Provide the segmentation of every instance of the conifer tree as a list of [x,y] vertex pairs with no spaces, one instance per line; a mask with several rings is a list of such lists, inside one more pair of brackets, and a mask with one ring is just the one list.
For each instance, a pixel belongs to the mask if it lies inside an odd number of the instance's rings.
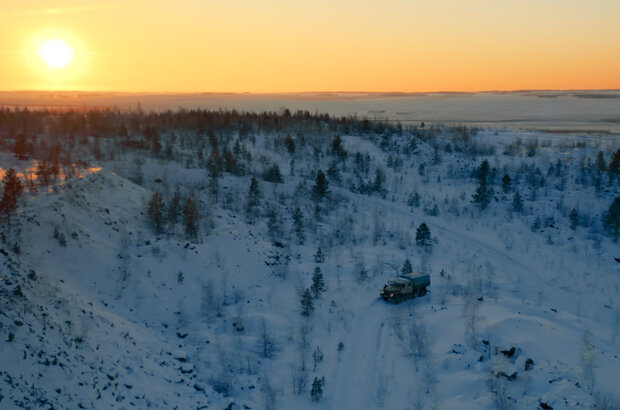
[[420,202],[421,198],[420,194],[418,192],[414,192],[409,195],[407,203],[410,206],[417,208],[420,206]]
[[481,165],[478,169],[476,173],[477,179],[478,177],[479,184],[473,197],[473,202],[476,203],[481,210],[486,208],[489,204],[491,200],[493,195],[493,191],[489,183],[490,167],[488,161],[484,160]]
[[312,193],[314,198],[317,202],[326,197],[329,192],[329,184],[327,178],[323,172],[320,170],[317,172],[315,184],[312,189]]
[[343,146],[342,145],[342,141],[340,137],[339,136],[335,136],[333,140],[331,145],[332,149],[332,153],[342,159],[346,158],[347,154],[347,153]]
[[314,255],[315,264],[316,263],[324,263],[325,261],[325,257],[321,247],[319,247]]
[[310,289],[315,299],[319,298],[322,293],[326,291],[326,287],[322,271],[321,271],[320,267],[316,266],[315,271],[312,278],[312,284]]
[[620,147],[615,153],[609,165],[608,169],[611,175],[613,175],[620,176]]
[[516,192],[513,198],[512,205],[514,211],[518,212],[522,212],[523,210],[523,200],[519,192]]
[[3,189],[2,196],[0,200],[0,213],[2,214],[3,218],[9,221],[11,215],[17,210],[17,201],[23,190],[23,186],[14,169],[10,168],[5,174],[2,180],[3,184]]
[[197,207],[194,201],[190,198],[188,198],[184,206],[183,211],[184,221],[184,225],[187,236],[191,238],[195,238],[197,234],[198,230],[198,222],[199,216]]
[[372,185],[372,189],[376,192],[382,195],[387,191],[384,187],[385,178],[385,174],[383,172],[380,168],[377,168],[374,182]]
[[168,219],[169,223],[173,224],[177,224],[179,214],[181,198],[180,197],[180,193],[176,192],[173,195],[172,200],[171,198],[168,208]]
[[236,174],[236,161],[234,156],[228,148],[227,147],[224,151],[223,157],[224,161],[224,168],[225,172]]
[[285,139],[285,145],[289,154],[294,154],[295,152],[295,143],[293,139],[292,139],[290,135],[287,135]]
[[312,295],[310,289],[306,288],[302,295],[302,297],[300,301],[301,307],[301,314],[304,316],[310,316],[311,314],[314,310],[314,305]]
[[620,236],[620,197],[616,197],[612,203],[609,207],[607,212],[603,215],[603,225],[612,238],[616,241]]
[[157,235],[163,233],[165,206],[162,196],[158,193],[154,192],[148,205],[148,214],[150,222],[154,230]]
[[411,273],[413,272],[413,268],[411,263],[409,259],[407,258],[403,264],[403,265],[401,270],[402,274],[406,274]]
[[303,224],[303,216],[301,210],[297,207],[294,211],[292,217],[293,217],[295,234],[296,234],[299,244],[303,244],[305,241],[305,236]]
[[423,224],[420,224],[416,231],[416,244],[419,246],[430,246],[431,244],[431,234],[430,229],[425,223],[421,223]]
[[275,164],[266,170],[263,174],[263,179],[268,182],[278,183],[282,183],[283,182],[283,178],[282,177],[281,172],[277,164]]
[[316,377],[315,376],[313,383],[312,382],[311,395],[312,401],[317,402],[318,402],[322,399],[323,393],[323,386],[325,382],[324,376],[319,379],[320,378]]
[[536,232],[540,230],[542,227],[542,221],[540,217],[541,216],[537,216],[533,222],[531,226],[531,228],[532,232]]
[[511,177],[510,179],[509,175],[505,174],[502,179],[502,188],[505,193],[507,193],[510,191],[512,182]]
[[574,207],[569,214],[570,224],[570,228],[571,230],[575,230],[579,223],[579,216],[577,211]]
[[596,158],[596,165],[599,172],[603,172],[607,170],[607,166],[605,162],[604,155],[602,151],[599,151]]
[[252,223],[254,219],[256,213],[256,209],[260,203],[260,191],[259,187],[258,182],[255,177],[251,177],[250,186],[248,193],[246,212],[250,223]]
[[270,205],[267,210],[267,224],[268,232],[270,239],[274,242],[280,239],[282,232],[281,225],[280,221],[278,217],[278,213],[275,207]]

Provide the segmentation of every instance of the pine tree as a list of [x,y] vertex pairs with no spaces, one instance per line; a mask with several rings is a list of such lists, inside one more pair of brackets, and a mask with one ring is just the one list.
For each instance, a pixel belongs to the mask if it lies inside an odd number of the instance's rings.
[[479,181],[479,184],[473,197],[473,202],[477,204],[481,210],[486,208],[491,201],[493,195],[493,191],[489,183],[489,179],[490,169],[488,161],[484,160],[481,165],[476,172],[476,175]]
[[276,164],[266,170],[263,174],[263,179],[268,182],[278,183],[282,183],[283,182],[283,178],[282,177],[281,172],[277,164]]
[[198,222],[199,216],[196,204],[191,198],[188,198],[184,206],[183,211],[184,221],[184,225],[187,236],[191,238],[195,238],[197,234],[198,230]]
[[175,192],[172,198],[169,203],[168,210],[168,219],[169,223],[174,224],[176,224],[178,220],[180,204],[181,200],[179,192]]
[[26,159],[26,155],[28,152],[30,147],[26,140],[26,136],[22,133],[20,132],[15,138],[15,143],[13,147],[13,151],[18,158],[21,159]]
[[327,179],[324,173],[320,170],[317,172],[315,184],[312,188],[312,193],[314,198],[317,202],[326,197],[329,192],[329,184]]
[[322,293],[326,291],[326,287],[323,275],[321,271],[320,267],[316,266],[315,271],[312,277],[312,284],[310,289],[315,299],[319,298]]
[[318,402],[322,399],[323,393],[323,386],[325,382],[324,376],[319,379],[320,378],[316,377],[315,376],[313,383],[312,382],[311,395],[312,401],[317,402]]
[[420,194],[416,192],[414,192],[409,195],[407,203],[410,206],[417,208],[420,206],[420,202],[421,198]]
[[305,241],[305,236],[303,224],[303,216],[301,211],[300,208],[295,208],[295,209],[292,216],[293,217],[295,233],[299,242],[299,244],[303,244]]
[[374,182],[372,186],[372,189],[376,192],[382,195],[386,191],[384,187],[385,176],[383,172],[380,168],[377,168]]
[[522,212],[523,210],[523,200],[519,192],[516,192],[513,198],[512,205],[514,211],[517,212]]
[[357,265],[357,269],[358,273],[357,278],[359,282],[363,282],[367,280],[368,278],[368,272],[365,267],[362,261],[361,263]]
[[154,192],[148,204],[148,214],[150,222],[154,230],[157,235],[163,233],[165,206],[162,196],[158,193]]
[[403,264],[403,265],[401,270],[402,274],[406,274],[411,273],[413,272],[413,268],[411,263],[409,259],[407,258]]
[[502,188],[505,193],[507,193],[510,191],[512,182],[511,177],[510,179],[509,175],[505,174],[502,179]]
[[292,139],[290,135],[287,135],[285,139],[285,145],[289,154],[294,154],[295,152],[295,143],[293,139]]
[[607,212],[603,215],[603,225],[606,230],[615,241],[620,237],[620,197],[616,197],[612,203],[609,207]]
[[579,216],[577,211],[574,207],[569,214],[570,224],[570,228],[571,230],[575,230],[579,223]]
[[599,151],[596,158],[596,165],[599,172],[603,172],[607,170],[607,166],[605,162],[604,155],[602,151]]
[[267,212],[267,218],[268,216],[267,222],[268,234],[272,242],[275,242],[280,239],[282,232],[281,225],[276,208],[272,206],[269,206]]
[[339,164],[338,162],[334,160],[330,164],[328,168],[327,173],[328,177],[333,181],[338,181],[338,183],[341,179]]
[[536,232],[539,231],[542,227],[542,221],[540,217],[541,216],[537,216],[534,221],[531,227],[532,232]]
[[332,151],[333,155],[335,155],[343,159],[347,157],[347,153],[346,151],[342,145],[342,141],[340,137],[336,135],[332,141]]
[[52,183],[59,175],[60,169],[57,163],[50,163],[46,161],[39,161],[37,165],[35,173],[37,177],[37,180],[41,186],[46,186]]
[[249,221],[251,223],[253,222],[256,212],[256,208],[260,205],[260,191],[259,187],[258,182],[255,177],[251,177],[250,186],[248,193],[247,206],[246,210]]
[[490,166],[488,160],[484,160],[476,171],[476,177],[479,181],[483,180],[487,181],[490,173]]
[[314,311],[314,307],[312,295],[310,289],[306,288],[302,295],[302,297],[300,301],[301,307],[302,308],[301,313],[304,316],[310,316],[313,311]]
[[421,223],[423,224],[420,224],[416,231],[416,244],[419,246],[430,246],[431,244],[431,234],[430,229],[425,223]]
[[17,201],[23,190],[23,186],[14,169],[10,168],[5,174],[2,180],[3,184],[3,192],[0,201],[0,213],[5,220],[9,221],[11,216],[17,209]]
[[321,247],[319,247],[314,255],[315,264],[316,263],[324,263],[325,261],[325,257]]
[[620,176],[620,147],[615,153],[610,163],[608,168],[609,172],[613,175]]

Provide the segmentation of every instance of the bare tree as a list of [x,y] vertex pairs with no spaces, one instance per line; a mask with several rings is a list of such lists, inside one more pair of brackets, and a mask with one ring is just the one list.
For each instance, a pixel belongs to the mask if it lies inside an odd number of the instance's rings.
[[274,340],[272,335],[268,331],[267,324],[264,318],[261,323],[260,344],[260,353],[263,358],[270,359],[273,357],[275,346]]
[[299,364],[290,365],[291,370],[291,374],[292,388],[293,393],[298,395],[303,394],[306,389],[308,382],[308,371]]
[[263,380],[262,387],[262,391],[264,395],[263,400],[265,410],[277,410],[277,401],[278,391],[273,385],[270,379],[267,375],[264,375],[262,379]]

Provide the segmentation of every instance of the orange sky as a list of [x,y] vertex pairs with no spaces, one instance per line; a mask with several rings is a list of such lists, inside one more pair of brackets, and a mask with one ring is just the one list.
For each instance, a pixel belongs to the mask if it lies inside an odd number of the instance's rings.
[[[620,0],[316,0],[309,2],[282,0],[89,0],[24,0],[3,3],[0,12],[0,90],[80,90],[170,92],[202,92],[389,91],[467,91],[533,89],[620,89]],[[59,37],[74,50],[73,60],[67,67],[59,69],[48,68],[40,58],[37,49],[43,40]]]

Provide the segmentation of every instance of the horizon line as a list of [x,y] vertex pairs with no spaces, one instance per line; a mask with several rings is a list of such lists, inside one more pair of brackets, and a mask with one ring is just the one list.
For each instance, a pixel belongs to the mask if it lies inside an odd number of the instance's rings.
[[524,89],[498,89],[467,91],[468,90],[445,90],[423,91],[377,91],[343,90],[329,91],[325,90],[319,91],[262,91],[258,92],[254,91],[131,91],[109,90],[62,89],[54,90],[25,89],[5,90],[0,90],[0,93],[55,93],[108,94],[139,94],[162,95],[260,95],[327,94],[374,94],[379,95],[383,94],[404,95],[439,94],[468,94],[501,93],[536,92],[571,92],[594,91],[604,92],[607,91],[620,91],[620,88],[569,88],[565,89],[543,88],[526,88]]

